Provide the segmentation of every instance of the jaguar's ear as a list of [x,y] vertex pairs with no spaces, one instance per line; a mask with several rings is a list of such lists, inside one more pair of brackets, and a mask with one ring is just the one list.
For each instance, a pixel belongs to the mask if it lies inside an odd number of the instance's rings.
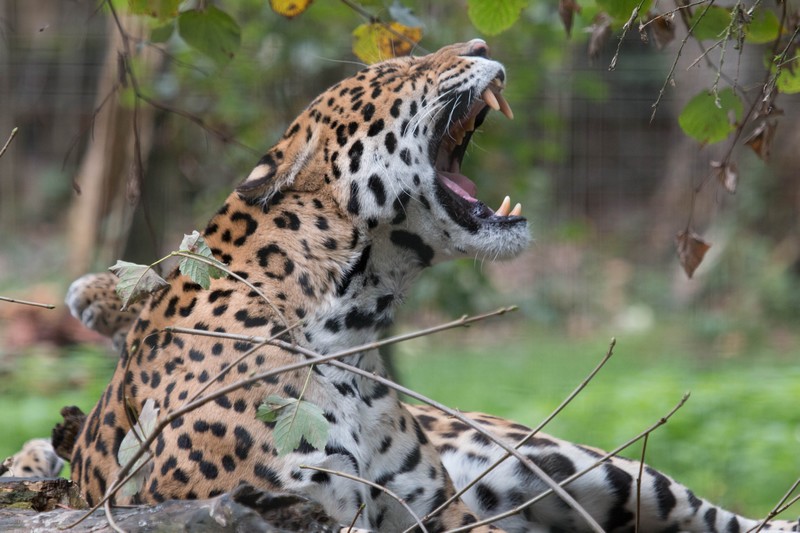
[[[255,200],[261,199],[267,200],[277,193],[291,187],[300,173],[307,167],[312,160],[316,148],[317,140],[317,134],[306,136],[295,134],[291,135],[287,134],[261,158],[256,166],[249,175],[236,189],[239,194],[246,199]],[[290,132],[295,131],[293,127]]]

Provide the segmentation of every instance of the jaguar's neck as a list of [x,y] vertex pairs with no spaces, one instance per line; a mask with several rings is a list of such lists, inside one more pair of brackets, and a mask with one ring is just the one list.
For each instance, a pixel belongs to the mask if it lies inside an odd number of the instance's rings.
[[[319,194],[301,193],[275,196],[268,205],[247,203],[234,193],[210,223],[204,235],[215,255],[269,297],[273,305],[283,316],[279,323],[298,324],[294,337],[319,354],[325,355],[376,341],[392,322],[395,309],[411,282],[422,269],[418,263],[402,257],[404,249],[394,246],[389,238],[377,236],[355,225],[352,219],[342,213],[332,199]],[[376,354],[369,352],[347,357],[344,361],[369,371],[383,374],[383,368]],[[276,314],[267,305],[258,310],[269,316]]]

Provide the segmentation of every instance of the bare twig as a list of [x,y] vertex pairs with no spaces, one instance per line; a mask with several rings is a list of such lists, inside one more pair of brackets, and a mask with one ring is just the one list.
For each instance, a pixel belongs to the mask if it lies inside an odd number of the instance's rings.
[[688,29],[687,34],[683,39],[676,53],[675,58],[668,74],[660,90],[656,100],[652,105],[653,109],[650,119],[650,123],[654,120],[656,112],[668,85],[672,79],[683,50],[690,37],[691,37],[695,28],[715,2],[715,0],[710,0],[701,13]]
[[[615,456],[621,451],[625,449],[666,423],[672,415],[680,409],[685,404],[689,397],[687,392],[682,398],[679,403],[657,422],[635,437],[599,458],[591,465],[583,470],[578,472],[567,478],[559,483],[559,487],[564,487],[575,480],[603,464],[609,459]],[[472,523],[468,526],[451,530],[447,533],[456,533],[469,531],[472,528],[491,523],[513,515],[520,512],[529,506],[534,504],[553,493],[553,489],[547,489],[533,498],[510,510],[490,517],[481,521]]]
[[640,11],[644,4],[645,0],[640,0],[639,4],[635,6],[627,22],[623,25],[622,32],[618,41],[616,51],[607,70],[613,71],[615,69],[622,43],[627,34],[628,31],[638,16]]
[[786,510],[790,506],[800,499],[800,495],[795,496],[787,505],[783,505],[800,485],[800,479],[797,479],[777,504],[773,508],[767,515],[756,527],[749,530],[745,533],[758,533],[765,527],[770,520],[780,513]]
[[352,475],[342,472],[320,467],[300,464],[299,469],[309,469],[341,477],[365,484],[371,487],[378,489],[394,499],[403,506],[416,522],[416,524],[423,532],[428,533],[427,529],[420,518],[406,502],[405,500],[395,493],[384,486],[360,477]]
[[11,132],[7,140],[3,146],[0,150],[0,158],[4,155],[13,139],[14,139],[18,131],[18,127],[14,127],[11,131]]
[[39,307],[49,309],[53,309],[57,306],[51,304],[47,304],[29,301],[16,299],[8,297],[0,296],[0,301],[4,301],[18,304]]
[[638,533],[640,529],[641,509],[641,493],[642,479],[645,461],[646,449],[649,437],[649,432],[643,440],[639,469],[636,482],[636,486],[637,490],[636,495],[636,511],[635,528],[634,532]]

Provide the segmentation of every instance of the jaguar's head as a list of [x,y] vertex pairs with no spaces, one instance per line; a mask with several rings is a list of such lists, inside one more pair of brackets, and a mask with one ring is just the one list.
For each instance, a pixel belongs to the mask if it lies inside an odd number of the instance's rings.
[[511,118],[511,110],[502,95],[506,77],[502,64],[488,58],[488,46],[478,38],[467,43],[449,45],[430,55],[392,59],[369,67],[325,91],[295,120],[277,145],[267,153],[237,191],[249,200],[266,201],[277,192],[312,191],[331,196],[356,225],[377,236],[385,236],[402,246],[416,248],[418,260],[424,264],[460,256],[502,258],[517,255],[529,242],[527,223],[518,205],[512,210],[506,201],[496,212],[476,198],[476,185],[459,170],[473,133],[492,108]]

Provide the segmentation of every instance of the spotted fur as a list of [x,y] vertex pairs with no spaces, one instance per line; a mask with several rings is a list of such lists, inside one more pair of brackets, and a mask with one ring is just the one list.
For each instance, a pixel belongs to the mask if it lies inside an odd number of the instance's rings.
[[64,462],[56,453],[50,440],[38,438],[26,441],[20,451],[4,460],[0,466],[0,477],[37,478],[53,478],[58,476],[63,467]]
[[[304,111],[211,220],[204,234],[216,257],[267,295],[275,309],[232,276],[213,281],[208,291],[175,272],[169,278],[170,286],[152,297],[140,313],[119,313],[105,320],[130,328],[114,378],[77,437],[72,457],[72,475],[90,502],[98,502],[119,468],[115,455],[130,424],[124,407],[127,402],[138,409],[151,397],[164,414],[181,406],[224,369],[220,385],[302,359],[276,347],[259,348],[242,362],[233,362],[253,346],[247,342],[169,333],[167,326],[290,338],[283,325],[300,323],[293,333],[296,342],[323,355],[374,340],[392,321],[394,309],[417,274],[432,263],[456,257],[511,257],[526,247],[529,235],[524,217],[498,215],[468,194],[455,193],[440,171],[464,153],[442,155],[442,141],[458,122],[484,111],[479,95],[491,84],[506,79],[501,65],[486,58],[488,50],[482,40],[447,47],[429,56],[391,60],[366,69],[326,91]],[[356,525],[378,531],[400,531],[414,523],[405,510],[383,492],[337,476],[299,467],[309,465],[350,473],[388,487],[423,517],[500,456],[502,451],[479,433],[431,408],[402,404],[391,389],[329,365],[318,365],[305,386],[305,371],[288,372],[227,395],[171,423],[152,448],[153,462],[137,501],[209,497],[231,489],[242,480],[269,489],[302,493],[321,502],[341,523],[349,523],[364,503]],[[666,476],[648,467],[642,481],[640,531],[744,531],[756,523],[706,503]],[[431,532],[448,529],[516,507],[542,491],[546,485],[516,460],[507,460],[426,525]],[[632,531],[637,507],[635,484],[639,464],[615,457],[566,487],[607,531]],[[270,425],[256,420],[255,409],[268,393],[297,398],[304,389],[303,397],[321,407],[332,428],[326,449],[316,450],[304,441],[292,454],[277,456]],[[538,434],[520,450],[556,480],[563,480],[596,460],[601,452]],[[497,524],[508,531],[587,531],[587,525],[557,497],[550,496]],[[74,314],[83,317],[86,306],[108,310],[118,305],[104,280],[92,294],[92,282],[109,276],[84,277],[68,301]],[[528,428],[483,414],[472,414],[474,419],[514,445]],[[383,376],[384,370],[377,354],[371,351],[345,358],[346,362]],[[797,524],[775,523],[770,530],[798,530]]]

